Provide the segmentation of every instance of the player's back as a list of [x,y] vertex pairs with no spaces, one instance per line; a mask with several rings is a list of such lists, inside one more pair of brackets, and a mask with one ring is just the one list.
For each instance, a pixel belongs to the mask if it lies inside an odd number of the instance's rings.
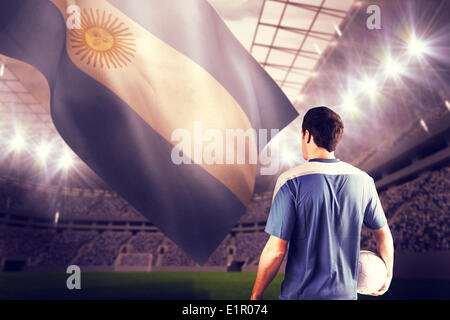
[[374,229],[381,227],[385,222],[384,213],[381,208],[372,178],[362,171],[337,159],[314,159],[302,165],[289,170],[279,177],[275,191],[271,211],[266,229],[271,234],[289,241],[288,261],[280,299],[353,299],[357,298],[356,291],[360,237],[362,222]]

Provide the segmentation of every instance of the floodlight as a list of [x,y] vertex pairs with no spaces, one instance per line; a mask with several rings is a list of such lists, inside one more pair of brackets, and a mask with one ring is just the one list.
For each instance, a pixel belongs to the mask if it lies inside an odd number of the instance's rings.
[[419,39],[418,39],[414,36],[412,36],[408,44],[408,52],[411,56],[415,56],[419,58],[421,58],[427,50],[426,44]]

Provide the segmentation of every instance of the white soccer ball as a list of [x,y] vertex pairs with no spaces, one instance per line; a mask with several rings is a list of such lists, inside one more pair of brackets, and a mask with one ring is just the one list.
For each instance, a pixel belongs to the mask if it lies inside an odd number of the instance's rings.
[[379,256],[372,252],[367,250],[361,250],[359,260],[359,268],[357,288],[357,292],[361,294],[369,294],[373,293],[377,291],[382,287],[386,280],[387,276],[387,269],[383,260]]

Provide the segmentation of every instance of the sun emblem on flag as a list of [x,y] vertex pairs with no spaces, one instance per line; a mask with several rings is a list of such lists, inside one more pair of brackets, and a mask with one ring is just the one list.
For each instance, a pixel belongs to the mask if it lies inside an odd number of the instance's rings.
[[125,25],[117,18],[113,19],[112,14],[107,15],[105,11],[101,14],[98,9],[94,12],[92,8],[88,11],[84,8],[82,12],[80,22],[80,28],[71,30],[70,34],[71,36],[72,48],[76,50],[75,55],[80,56],[80,61],[86,61],[87,64],[95,67],[99,66],[103,69],[105,66],[109,69],[112,67],[116,68],[121,68],[132,62],[134,56],[136,44],[133,35]]

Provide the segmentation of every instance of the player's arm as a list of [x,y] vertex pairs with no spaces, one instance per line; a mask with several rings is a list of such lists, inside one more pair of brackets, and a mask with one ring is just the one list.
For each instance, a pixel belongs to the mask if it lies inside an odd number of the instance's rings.
[[373,231],[376,241],[377,246],[377,250],[381,257],[385,263],[387,270],[387,278],[382,288],[378,291],[371,294],[376,296],[384,294],[389,288],[392,279],[393,273],[394,254],[394,250],[393,239],[389,228],[386,223],[385,226]]
[[263,298],[263,294],[265,290],[273,280],[277,273],[286,253],[288,241],[282,239],[271,235],[262,252],[258,266],[258,270],[252,293],[251,300],[259,300]]

